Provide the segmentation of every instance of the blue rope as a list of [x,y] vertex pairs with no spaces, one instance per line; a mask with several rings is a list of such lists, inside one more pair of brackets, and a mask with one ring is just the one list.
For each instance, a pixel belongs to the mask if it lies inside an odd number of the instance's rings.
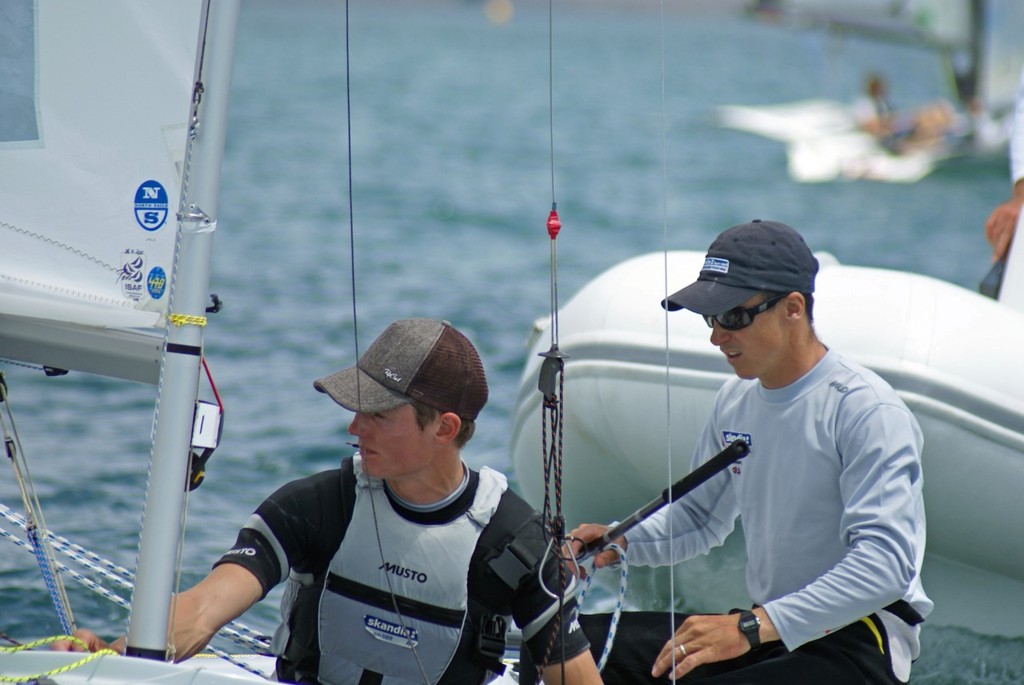
[[27,528],[27,533],[45,585],[52,599],[61,627],[65,634],[71,634],[74,630],[67,609],[64,605],[55,580],[53,576],[51,567],[39,538],[38,530],[34,525]]
[[[612,649],[619,621],[623,607],[625,595],[628,583],[628,561],[625,549],[613,543],[608,545],[605,549],[617,551],[619,558],[619,562],[607,568],[619,568],[619,590],[606,641],[597,665],[599,672],[603,671]],[[596,571],[592,561],[584,587],[579,597],[579,604],[582,608],[585,597],[590,588]]]

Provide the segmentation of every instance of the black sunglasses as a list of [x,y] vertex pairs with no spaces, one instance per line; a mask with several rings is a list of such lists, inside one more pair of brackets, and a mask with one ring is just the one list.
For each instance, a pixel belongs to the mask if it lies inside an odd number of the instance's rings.
[[737,307],[717,315],[702,315],[709,328],[713,328],[714,323],[718,323],[723,329],[733,331],[742,329],[750,325],[758,314],[763,313],[788,296],[789,293],[776,295],[757,305],[745,308]]

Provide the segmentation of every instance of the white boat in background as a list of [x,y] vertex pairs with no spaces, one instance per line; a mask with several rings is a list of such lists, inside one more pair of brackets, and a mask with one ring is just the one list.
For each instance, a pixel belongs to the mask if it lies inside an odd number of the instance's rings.
[[[923,582],[936,607],[928,623],[965,627],[982,634],[1024,636],[1024,628],[1016,618],[1024,608],[1024,550],[1019,529],[1024,516],[1024,369],[995,351],[1015,351],[1024,347],[1024,249],[1011,253],[999,300],[933,278],[908,272],[844,265],[823,252],[815,297],[815,326],[822,341],[877,372],[891,383],[918,418],[924,433],[923,469],[928,536]],[[688,471],[696,438],[721,384],[734,374],[710,339],[704,319],[686,312],[666,313],[659,304],[666,295],[697,277],[706,253],[675,251],[639,256],[616,265],[586,284],[558,312],[558,349],[567,356],[563,373],[562,505],[568,529],[582,522],[618,522],[642,507]],[[522,492],[535,507],[544,497],[541,394],[538,390],[539,369],[551,343],[549,315],[535,322],[519,387],[511,434],[511,457]],[[677,566],[676,593],[707,596],[702,611],[735,605],[745,593],[742,564],[708,563],[700,558]],[[669,584],[654,590],[665,609]],[[695,575],[709,582],[707,588],[693,582]]]
[[848,35],[867,40],[895,41],[938,53],[950,76],[950,101],[955,109],[942,137],[895,150],[861,128],[857,108],[850,103],[821,98],[765,105],[724,105],[716,109],[718,124],[780,141],[786,145],[788,173],[794,180],[807,183],[862,179],[906,183],[916,182],[941,165],[956,160],[1005,156],[1012,123],[1014,97],[1024,62],[1024,44],[1018,38],[1024,27],[1024,4],[1014,0],[911,0],[904,2],[821,0],[763,0],[754,4],[754,14],[785,26]]
[[[860,129],[853,106],[829,99],[812,99],[788,103],[757,106],[725,105],[717,107],[717,122],[722,126],[755,134],[786,143],[787,171],[793,180],[804,183],[815,183],[842,180],[870,180],[895,183],[914,183],[927,176],[941,163],[969,154],[965,148],[939,144],[896,154],[885,147],[872,135]],[[1005,151],[1008,140],[1008,131],[1004,125],[986,145],[984,154]]]

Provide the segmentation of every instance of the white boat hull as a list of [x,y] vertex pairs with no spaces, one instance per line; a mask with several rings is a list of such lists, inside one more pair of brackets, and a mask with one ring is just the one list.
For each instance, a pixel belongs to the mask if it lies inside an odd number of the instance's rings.
[[[51,681],[42,678],[40,682],[54,682],[63,685],[114,685],[156,683],[163,685],[231,685],[248,682],[268,682],[266,678],[219,658],[195,658],[180,664],[176,664],[110,655],[99,656],[85,664],[75,667],[76,663],[89,655],[81,653],[34,651],[11,653],[0,653],[0,674],[10,678],[25,677],[54,672]],[[269,676],[274,668],[272,659],[268,657],[246,657],[247,663]],[[56,675],[57,669],[69,669]]]
[[[267,682],[274,673],[274,657],[248,655],[237,657],[246,667],[240,666],[221,658],[198,656],[179,664],[175,664],[109,655],[105,655],[54,676],[53,682],[63,685],[123,685],[127,683],[138,685],[149,683],[164,685],[232,685],[249,682]],[[31,676],[53,672],[73,665],[88,655],[81,653],[28,651],[13,653],[0,653],[0,674],[12,678]],[[519,680],[510,668],[493,683],[497,685],[515,685]]]
[[[936,606],[931,623],[963,626],[985,634],[1024,635],[1024,627],[1012,617],[1024,610],[1024,545],[1019,542],[1024,515],[1024,415],[1024,366],[1011,364],[988,349],[1017,350],[1024,341],[1024,314],[976,293],[929,277],[902,272],[840,265],[822,253],[815,305],[815,324],[822,341],[886,377],[917,416],[926,438],[923,456],[929,537],[923,581]],[[559,316],[559,349],[569,356],[564,373],[563,508],[569,528],[580,522],[622,520],[688,472],[696,437],[721,383],[732,375],[701,318],[685,312],[666,314],[659,304],[665,295],[665,265],[673,278],[698,273],[705,253],[683,251],[645,255],[622,263],[594,279],[563,307]],[[536,507],[544,496],[538,368],[551,342],[545,317],[536,324],[521,382],[511,436],[512,459],[522,491]],[[742,595],[742,568],[729,572],[739,587],[715,591]],[[704,575],[721,585],[722,568]]]

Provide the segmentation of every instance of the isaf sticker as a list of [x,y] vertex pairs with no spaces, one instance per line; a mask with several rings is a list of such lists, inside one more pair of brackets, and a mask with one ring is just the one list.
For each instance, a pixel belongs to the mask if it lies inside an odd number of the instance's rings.
[[167,276],[165,270],[159,266],[155,266],[147,271],[145,250],[126,247],[121,256],[121,263],[117,279],[124,297],[136,302],[140,302],[144,300],[147,294],[153,300],[160,300],[167,290]]
[[121,254],[121,265],[117,279],[123,295],[127,298],[137,302],[142,300],[145,293],[146,286],[144,282],[145,278],[145,254],[142,250],[127,248]]
[[147,231],[155,231],[161,227],[167,219],[169,208],[168,196],[166,190],[157,180],[147,180],[140,185],[135,193],[134,208],[136,219],[140,226]]

